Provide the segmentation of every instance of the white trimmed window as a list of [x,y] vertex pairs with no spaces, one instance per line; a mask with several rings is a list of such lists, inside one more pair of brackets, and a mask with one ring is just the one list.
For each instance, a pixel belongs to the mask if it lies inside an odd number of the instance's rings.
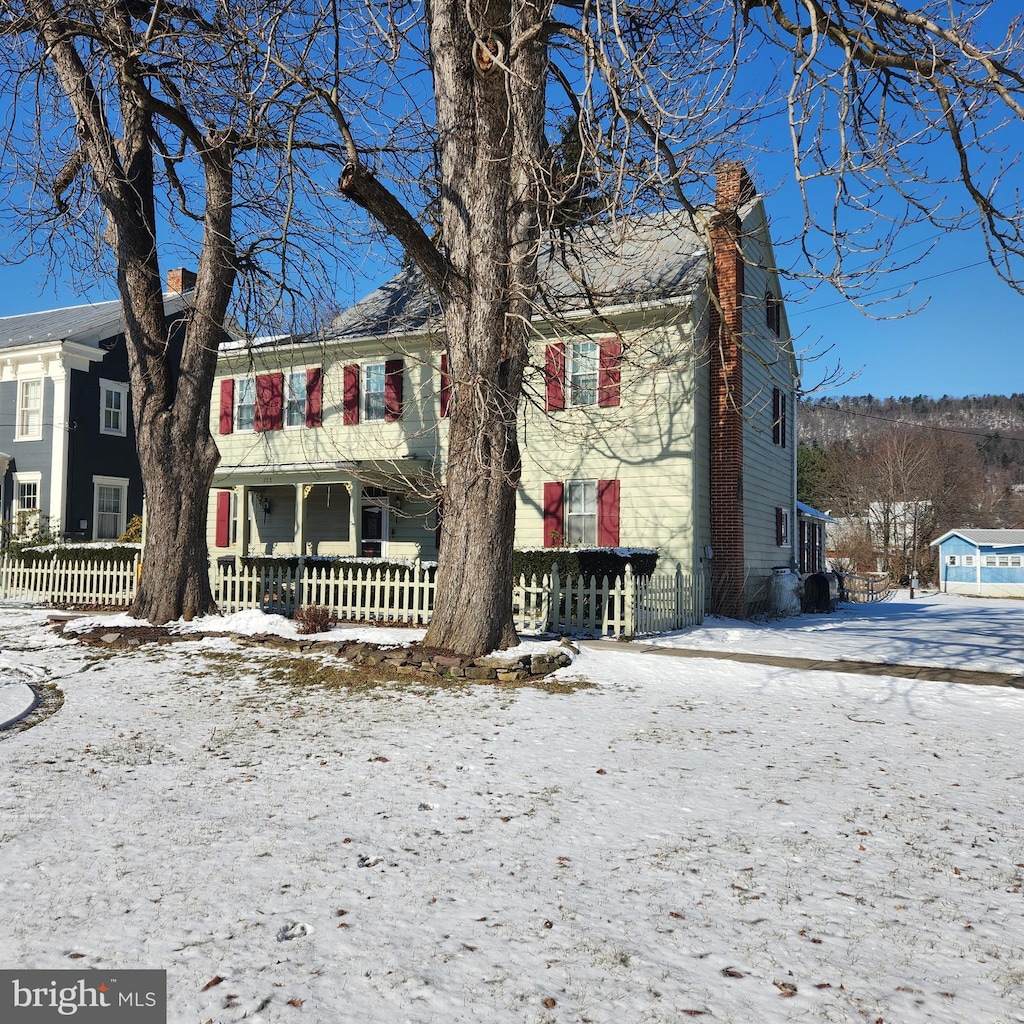
[[93,476],[94,493],[93,540],[115,540],[125,532],[126,520],[128,479],[111,477]]
[[126,436],[127,432],[127,418],[128,384],[123,382],[118,382],[100,379],[100,433],[105,435]]
[[16,534],[30,533],[38,525],[40,495],[42,476],[37,472],[13,474],[12,524]]
[[36,440],[42,438],[43,379],[25,379],[18,381],[17,406],[17,419],[16,440]]
[[597,520],[598,516],[597,481],[571,481],[566,483],[565,498],[565,544],[569,546],[595,546],[597,542]]
[[384,421],[386,409],[386,363],[378,363],[368,364],[363,367],[363,387],[362,391],[363,403],[363,421]]
[[949,566],[954,567],[959,565],[959,556],[955,554],[949,554],[947,558],[946,564]]
[[255,379],[250,377],[236,379],[235,386],[235,431],[253,431],[255,423],[256,389]]
[[599,367],[599,345],[594,342],[572,342],[569,354],[569,371],[567,375],[568,387],[568,404],[575,407],[598,405]]
[[967,567],[973,567],[975,564],[975,555],[963,555],[963,565]]
[[287,427],[304,427],[307,423],[307,374],[305,370],[288,372],[284,377],[285,389],[284,424]]

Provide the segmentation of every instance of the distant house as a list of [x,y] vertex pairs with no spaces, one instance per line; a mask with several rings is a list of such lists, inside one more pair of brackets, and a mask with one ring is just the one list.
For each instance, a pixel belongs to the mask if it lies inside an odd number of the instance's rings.
[[968,594],[996,597],[1024,597],[1024,529],[966,529],[949,531],[931,543],[939,552],[939,587],[942,592]]
[[[33,532],[37,526],[47,527],[57,536],[78,540],[115,539],[123,533],[130,517],[143,511],[142,483],[135,446],[127,356],[120,300],[0,318],[0,517],[16,532]],[[185,271],[176,271],[169,278],[164,310],[172,318],[187,306],[182,290],[192,282]]]
[[[518,547],[657,548],[663,567],[707,576],[714,610],[738,617],[767,599],[767,582],[776,566],[795,566],[796,367],[763,203],[740,163],[720,166],[715,206],[692,213],[678,210],[586,228],[568,253],[555,238],[544,246],[540,278],[549,314],[537,313],[520,426],[522,465],[514,539]],[[211,426],[222,454],[211,493],[209,544],[215,557],[339,555],[436,560],[447,454],[449,403],[475,399],[470,385],[451,381],[438,305],[417,270],[408,268],[343,314],[322,335],[227,346],[220,354]]]

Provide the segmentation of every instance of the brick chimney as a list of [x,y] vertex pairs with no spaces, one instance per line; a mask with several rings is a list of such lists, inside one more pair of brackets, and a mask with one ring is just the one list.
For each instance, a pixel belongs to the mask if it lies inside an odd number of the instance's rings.
[[167,279],[167,291],[173,293],[182,293],[191,290],[194,286],[196,282],[196,275],[193,271],[183,268],[177,268],[168,272]]
[[743,318],[744,264],[741,249],[739,208],[757,194],[741,162],[725,162],[716,168],[716,212],[710,226],[713,269],[712,274],[713,298],[710,321],[710,348],[711,453],[710,464],[711,536],[714,557],[711,566],[712,589],[711,602],[715,614],[742,619],[746,614],[744,527]]

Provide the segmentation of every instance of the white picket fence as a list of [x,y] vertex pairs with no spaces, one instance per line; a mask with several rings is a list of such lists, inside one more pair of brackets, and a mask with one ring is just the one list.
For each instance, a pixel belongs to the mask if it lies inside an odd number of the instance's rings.
[[137,559],[108,563],[79,560],[26,561],[6,555],[0,558],[0,600],[65,607],[127,607],[134,600],[138,578]]
[[[427,626],[431,618],[435,595],[433,570],[417,562],[407,568],[375,569],[370,566],[299,567],[214,565],[210,574],[215,599],[223,613],[254,609],[290,616],[301,606],[315,605],[329,609],[340,621]],[[678,566],[676,572],[636,578],[627,564],[621,578],[561,578],[556,564],[543,578],[521,576],[513,588],[513,607],[516,629],[523,633],[578,634],[619,638],[667,631],[703,622],[705,599],[703,577],[684,574]],[[6,555],[0,558],[0,600],[68,607],[127,607],[134,599],[138,576],[138,560],[107,564],[64,560],[32,564]]]

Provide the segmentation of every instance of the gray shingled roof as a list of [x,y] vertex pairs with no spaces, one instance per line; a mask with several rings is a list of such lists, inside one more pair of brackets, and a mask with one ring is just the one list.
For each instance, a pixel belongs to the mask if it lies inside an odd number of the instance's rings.
[[[624,220],[583,230],[569,247],[552,240],[541,246],[541,291],[537,304],[560,313],[683,297],[694,292],[707,270],[707,257],[704,241],[688,211],[676,210],[633,220]],[[428,329],[439,313],[436,298],[418,268],[407,268],[333,320],[327,339],[370,337]]]
[[958,536],[975,545],[989,547],[1012,546],[1024,546],[1024,530],[1020,529],[958,529],[949,531],[941,537],[930,543],[935,546],[952,536]]
[[[71,341],[93,345],[122,332],[121,300],[109,301],[4,317],[0,317],[0,349],[16,348],[47,344],[59,341]],[[168,293],[165,297],[165,308],[168,313],[176,312],[185,305],[181,295]]]

